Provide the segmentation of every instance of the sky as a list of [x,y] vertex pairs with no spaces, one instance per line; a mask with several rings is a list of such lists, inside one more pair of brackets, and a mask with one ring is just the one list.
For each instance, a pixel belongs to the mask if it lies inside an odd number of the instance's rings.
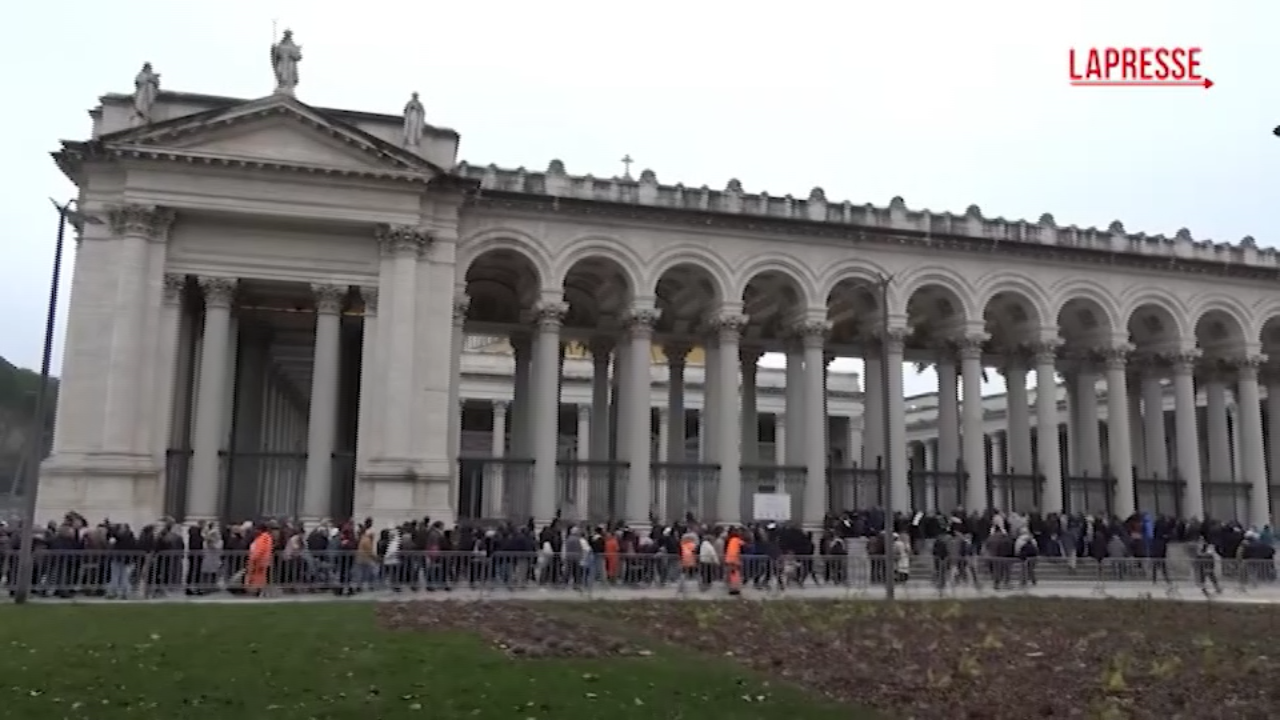
[[[961,214],[974,203],[989,217],[1036,219],[1050,211],[1058,223],[1105,227],[1118,218],[1130,232],[1171,235],[1185,226],[1197,237],[1236,242],[1250,234],[1264,247],[1280,242],[1273,197],[1280,154],[1280,73],[1273,50],[1280,5],[1254,0],[1218,4],[1140,0],[1057,3],[897,0],[891,3],[649,0],[641,4],[574,1],[446,3],[225,0],[193,22],[191,5],[152,1],[22,3],[8,14],[10,36],[0,49],[12,109],[0,115],[5,162],[0,300],[7,309],[0,330],[0,355],[22,366],[39,367],[56,216],[47,199],[76,195],[48,157],[60,139],[86,139],[91,128],[87,112],[103,92],[129,92],[141,62],[152,61],[165,89],[254,98],[274,88],[268,53],[275,28],[291,28],[304,51],[298,97],[313,105],[399,113],[411,91],[420,91],[430,124],[455,128],[462,136],[460,158],[472,164],[541,169],[558,157],[572,174],[619,175],[627,153],[665,183],[719,187],[736,176],[747,191],[803,197],[820,185],[830,200],[883,205],[901,195],[910,207]],[[1107,46],[1201,47],[1202,72],[1215,82],[1214,88],[1070,88],[1068,50]],[[905,371],[907,395],[933,391],[934,375]],[[54,368],[59,367],[71,263],[66,264]],[[991,373],[986,392],[1003,392],[998,375]]]

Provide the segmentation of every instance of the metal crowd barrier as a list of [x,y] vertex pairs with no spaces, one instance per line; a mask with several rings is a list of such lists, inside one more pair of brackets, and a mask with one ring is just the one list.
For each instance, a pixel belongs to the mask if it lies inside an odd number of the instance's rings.
[[[484,594],[553,591],[588,593],[616,592],[679,596],[725,590],[731,579],[747,593],[797,591],[832,597],[880,592],[890,571],[903,592],[1024,591],[1039,587],[1091,587],[1100,592],[1116,587],[1176,590],[1188,588],[1222,589],[1280,588],[1274,561],[1125,558],[1040,558],[1025,560],[979,556],[944,562],[927,555],[910,555],[905,565],[900,559],[861,555],[744,557],[737,578],[723,563],[688,562],[673,554],[594,554],[570,556],[532,552],[404,552],[382,558],[346,551],[278,553],[265,562],[255,564],[245,551],[158,552],[82,551],[36,553],[31,582],[36,597],[127,599],[160,599],[181,596],[239,595],[249,597],[325,594],[350,595],[461,591]],[[16,552],[0,558],[0,583],[12,592],[18,567]]]

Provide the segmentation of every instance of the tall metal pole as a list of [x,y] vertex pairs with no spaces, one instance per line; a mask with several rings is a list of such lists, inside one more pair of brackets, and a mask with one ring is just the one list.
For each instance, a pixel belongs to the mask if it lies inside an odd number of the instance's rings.
[[46,410],[56,322],[56,313],[67,223],[74,223],[78,231],[82,226],[82,218],[72,206],[76,203],[73,198],[63,205],[52,201],[59,214],[44,334],[40,379],[36,393],[34,413],[28,435],[28,450],[24,469],[22,527],[14,602],[21,605],[28,600],[32,588],[33,562],[33,548],[35,533],[39,470],[46,444]]
[[879,381],[881,388],[881,417],[884,452],[881,464],[885,491],[885,527],[884,531],[886,600],[895,600],[896,573],[895,545],[894,538],[896,527],[895,517],[896,507],[893,486],[893,475],[898,449],[891,446],[892,413],[890,407],[890,383],[891,379],[889,343],[887,335],[890,321],[889,302],[889,288],[894,276],[881,274],[877,280],[878,299],[881,309],[880,376]]

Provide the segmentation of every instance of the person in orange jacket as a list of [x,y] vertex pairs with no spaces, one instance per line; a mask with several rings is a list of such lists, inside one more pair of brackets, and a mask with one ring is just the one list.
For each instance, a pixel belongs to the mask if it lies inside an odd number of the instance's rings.
[[247,590],[254,594],[262,594],[266,587],[274,549],[272,534],[264,527],[260,527],[256,536],[250,544],[244,582]]
[[724,563],[726,572],[728,591],[730,595],[740,595],[742,585],[742,556],[743,542],[736,529],[731,529],[725,544],[725,550]]

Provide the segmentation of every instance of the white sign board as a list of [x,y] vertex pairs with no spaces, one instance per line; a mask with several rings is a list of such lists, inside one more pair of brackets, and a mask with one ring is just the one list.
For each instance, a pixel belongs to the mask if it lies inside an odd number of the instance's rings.
[[754,520],[759,521],[789,522],[791,518],[791,495],[784,493],[754,493],[752,503]]

